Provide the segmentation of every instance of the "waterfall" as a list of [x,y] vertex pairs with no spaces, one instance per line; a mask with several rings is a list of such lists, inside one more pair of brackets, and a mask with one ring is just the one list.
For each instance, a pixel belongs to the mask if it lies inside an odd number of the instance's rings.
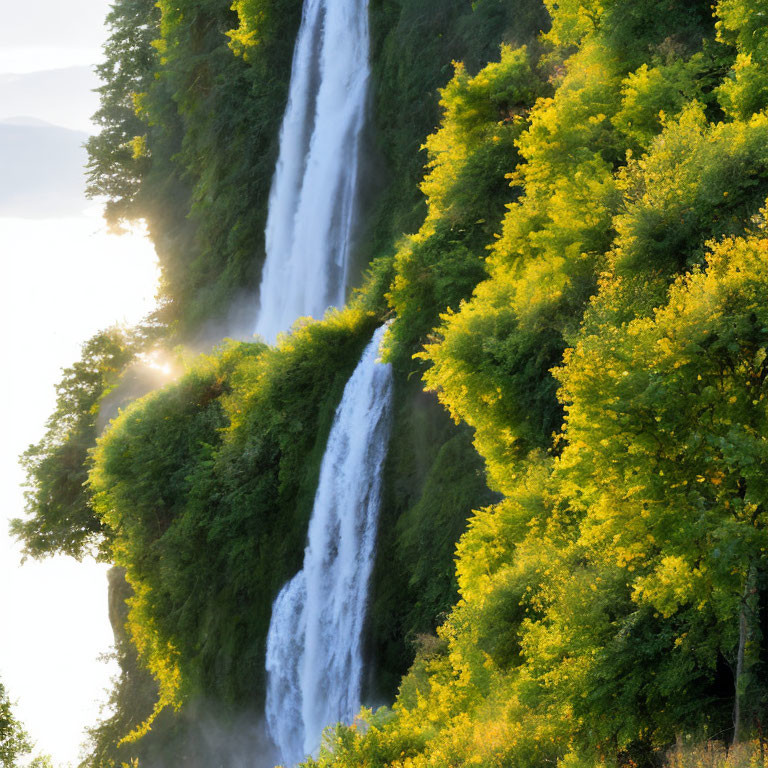
[[[350,721],[360,707],[362,676],[362,631],[376,535],[382,469],[388,441],[392,387],[390,366],[377,362],[383,330],[379,328],[346,386],[333,423],[320,472],[302,571],[286,584],[274,602],[267,644],[267,724],[285,762],[292,765],[318,748],[323,727],[339,721]],[[271,342],[300,316],[321,317],[330,306],[344,305],[352,239],[357,210],[361,134],[364,126],[369,72],[368,0],[305,0],[294,55],[288,103],[281,130],[279,157],[271,188],[266,233],[266,258],[263,270],[256,332]]]
[[369,580],[372,568],[380,500],[381,478],[389,435],[392,388],[391,367],[377,360],[385,327],[378,329],[346,386],[332,426],[323,460],[310,524],[302,571],[286,584],[274,603],[267,643],[267,686],[266,709],[268,728],[286,764],[291,766],[318,748],[323,727],[340,721],[351,722],[360,706],[363,665],[361,643]]
[[260,308],[255,331],[272,343],[280,331],[288,330],[297,317],[309,315],[320,319],[329,306],[340,306],[344,303],[358,192],[360,137],[364,126],[369,72],[369,38],[367,0],[306,0],[294,54],[288,104],[281,129],[279,157],[271,189],[266,234],[266,255],[260,291]]

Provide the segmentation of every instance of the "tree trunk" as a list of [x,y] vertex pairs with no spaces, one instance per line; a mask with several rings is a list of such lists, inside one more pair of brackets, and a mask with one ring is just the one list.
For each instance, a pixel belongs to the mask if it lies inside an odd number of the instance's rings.
[[747,680],[745,665],[747,645],[752,635],[750,618],[753,618],[753,608],[750,604],[756,589],[756,569],[754,564],[750,564],[747,571],[744,588],[739,611],[739,639],[735,679],[735,694],[733,716],[734,729],[733,742],[734,746],[740,743],[743,724],[743,703]]
[[744,656],[746,644],[747,625],[746,616],[746,600],[743,596],[741,603],[739,615],[739,640],[735,681],[735,695],[733,717],[734,728],[733,745],[739,744],[741,727],[741,703],[743,694],[742,689],[743,678]]

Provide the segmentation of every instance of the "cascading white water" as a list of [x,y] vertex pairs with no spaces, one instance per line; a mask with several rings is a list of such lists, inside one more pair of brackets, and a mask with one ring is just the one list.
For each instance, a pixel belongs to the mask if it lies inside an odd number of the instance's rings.
[[346,386],[332,426],[323,461],[310,524],[302,571],[286,584],[274,603],[267,643],[267,686],[266,709],[268,728],[286,764],[291,766],[318,748],[323,728],[339,721],[350,722],[360,707],[363,664],[361,644],[369,580],[372,569],[380,501],[381,477],[388,444],[392,389],[391,367],[377,360],[385,326],[377,331]]
[[294,53],[288,104],[281,129],[279,157],[270,195],[266,237],[266,255],[260,291],[260,308],[255,331],[271,342],[299,317],[309,315],[320,319],[328,307],[344,304],[353,229],[357,211],[360,141],[365,119],[369,71],[369,36],[367,0],[305,0],[301,25]]

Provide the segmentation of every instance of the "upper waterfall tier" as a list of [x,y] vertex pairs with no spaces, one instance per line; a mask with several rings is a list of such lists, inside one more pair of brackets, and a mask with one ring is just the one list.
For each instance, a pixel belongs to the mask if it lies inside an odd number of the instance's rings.
[[289,99],[281,131],[279,157],[270,195],[266,237],[266,255],[260,291],[260,304],[256,331],[272,343],[280,331],[288,330],[299,316],[322,317],[327,308],[344,304],[351,245],[357,210],[361,134],[364,126],[369,75],[369,36],[367,0],[305,0],[301,25],[294,54]]

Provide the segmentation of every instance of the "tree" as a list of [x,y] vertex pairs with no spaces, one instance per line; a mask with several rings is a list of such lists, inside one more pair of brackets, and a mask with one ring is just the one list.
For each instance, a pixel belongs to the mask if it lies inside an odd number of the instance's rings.
[[81,359],[64,372],[57,389],[56,409],[48,419],[45,436],[40,442],[29,447],[20,459],[26,472],[26,518],[12,520],[11,532],[23,542],[25,554],[37,558],[61,552],[77,558],[103,550],[106,532],[102,522],[91,509],[90,492],[86,486],[89,466],[89,452],[96,442],[99,430],[99,414],[101,401],[118,383],[126,367],[157,332],[157,328],[148,327],[130,333],[115,326],[97,334],[83,345]]
[[137,113],[138,100],[151,84],[157,63],[157,52],[151,43],[159,34],[159,11],[154,0],[117,0],[105,20],[112,33],[104,47],[105,61],[95,68],[103,83],[97,90],[100,95],[100,106],[93,118],[101,132],[89,139],[86,145],[89,154],[87,191],[90,197],[106,196],[105,218],[114,227],[118,227],[121,221],[138,217],[134,207],[149,161],[146,151],[146,124]]
[[[582,555],[598,570],[627,584],[630,612],[650,609],[675,636],[674,651],[678,657],[675,685],[656,668],[653,685],[678,707],[686,707],[679,694],[703,674],[713,676],[720,655],[729,661],[734,673],[734,740],[740,739],[756,724],[765,691],[758,672],[761,657],[760,594],[765,588],[765,553],[768,547],[768,485],[764,469],[768,460],[768,317],[766,308],[768,240],[762,232],[713,244],[705,267],[675,280],[666,303],[651,314],[622,324],[606,323],[585,333],[557,372],[566,413],[567,445],[556,472],[563,492],[583,515],[578,538]],[[623,289],[620,281],[606,283],[596,304],[613,302]]]
[[17,720],[13,712],[12,705],[4,685],[0,682],[0,767],[5,768],[17,768],[19,759],[31,751],[31,745],[28,737],[22,726]]

